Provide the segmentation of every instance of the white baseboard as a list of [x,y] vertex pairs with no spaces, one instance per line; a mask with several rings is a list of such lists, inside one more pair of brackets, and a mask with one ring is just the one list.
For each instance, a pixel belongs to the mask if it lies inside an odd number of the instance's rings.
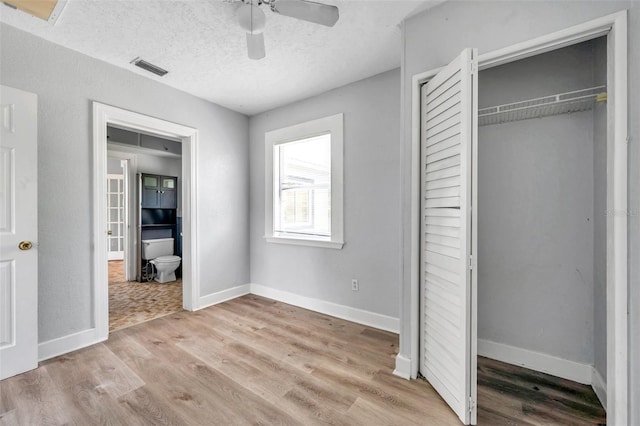
[[232,288],[223,290],[219,292],[200,297],[198,300],[198,305],[196,310],[204,308],[218,304],[250,293],[251,285],[249,284],[246,284],[238,286]]
[[560,358],[542,353],[519,348],[483,339],[478,339],[478,355],[483,356],[514,365],[520,366],[584,384],[591,384],[592,378],[592,366]]
[[[251,293],[322,313],[391,332],[399,333],[399,319],[359,309],[298,295],[264,286],[255,284],[245,284],[198,298],[198,310]],[[40,343],[38,347],[38,360],[42,361],[98,343],[107,339],[99,337],[96,329],[93,328],[66,336]],[[398,359],[396,369],[403,374],[397,374],[406,378],[410,378],[410,363],[408,359],[402,361]],[[401,363],[402,369],[397,368]]]
[[276,300],[285,303],[311,310],[343,319],[365,325],[399,334],[399,319],[347,306],[299,295],[292,293],[257,284],[251,284],[251,293],[257,295]]
[[105,340],[105,338],[99,338],[96,328],[86,330],[58,338],[43,342],[38,344],[38,358],[39,362],[83,348],[87,347]]
[[595,367],[592,367],[591,384],[594,391],[605,411],[607,410],[607,386],[605,381]]
[[411,360],[399,354],[396,357],[395,370],[394,368],[393,374],[399,377],[409,380],[411,379]]

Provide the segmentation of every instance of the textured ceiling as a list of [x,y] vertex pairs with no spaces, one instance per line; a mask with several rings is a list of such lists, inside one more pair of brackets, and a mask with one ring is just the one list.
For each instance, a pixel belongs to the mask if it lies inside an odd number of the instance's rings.
[[[3,6],[0,12],[1,21],[61,45],[137,73],[231,109],[250,115],[298,100],[398,67],[400,63],[400,30],[398,26],[405,17],[441,1],[397,0],[389,1],[379,0],[357,1],[321,0],[339,7],[340,19],[332,29],[272,13],[267,6],[262,6],[267,18],[265,33],[266,58],[256,61],[247,59],[245,35],[236,22],[235,12],[241,3],[216,0],[69,0],[55,25]],[[137,56],[170,71],[164,78],[157,77],[129,64]]]

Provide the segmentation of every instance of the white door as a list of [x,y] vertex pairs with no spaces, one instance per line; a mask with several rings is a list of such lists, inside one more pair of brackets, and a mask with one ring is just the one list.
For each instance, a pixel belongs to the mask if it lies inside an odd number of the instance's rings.
[[37,256],[37,96],[30,93],[0,85],[1,123],[0,156],[0,380],[37,367],[37,287],[38,283]]
[[123,260],[124,256],[125,236],[125,201],[124,176],[120,175],[108,174],[107,179],[107,246],[108,260]]
[[423,86],[421,100],[421,134],[422,190],[421,204],[421,354],[420,371],[465,424],[476,424],[476,384],[477,380],[476,313],[476,293],[472,281],[472,184],[475,180],[474,152],[477,138],[477,52],[467,48],[462,54]]

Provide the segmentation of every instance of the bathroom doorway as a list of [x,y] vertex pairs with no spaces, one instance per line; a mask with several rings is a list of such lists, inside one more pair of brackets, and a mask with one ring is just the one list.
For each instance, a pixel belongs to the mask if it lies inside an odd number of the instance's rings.
[[[197,309],[199,292],[198,279],[196,229],[197,220],[195,191],[196,169],[195,153],[198,130],[141,114],[94,102],[93,106],[94,128],[94,239],[95,327],[97,340],[107,340],[110,331],[125,327],[110,321],[119,294],[125,301],[131,302],[131,294],[144,301],[140,303],[143,314],[141,318],[125,305],[125,315],[134,322],[146,321],[152,318],[150,311],[157,317],[183,309],[192,310]],[[166,255],[180,257],[180,268],[175,271],[181,282],[174,279],[159,283],[139,282],[139,260],[141,256],[142,224],[147,224],[142,217],[139,179],[144,173],[173,178],[176,204],[175,211],[168,216],[175,218],[171,237],[177,240],[173,252]],[[122,232],[124,241],[122,265],[118,279],[126,291],[110,291],[109,274],[109,225],[107,208],[108,204],[108,157],[118,157],[124,167],[123,176],[125,197],[123,217],[129,221]],[[135,143],[119,135],[110,140],[114,130],[137,134]],[[167,293],[171,293],[172,287],[176,287],[170,303],[165,303]],[[167,238],[159,235],[147,236],[148,239]],[[167,265],[163,264],[161,270],[167,272]],[[163,223],[157,228],[167,228],[167,224]],[[170,208],[163,204],[159,209]],[[156,292],[145,295],[150,289]],[[174,164],[168,168],[164,167],[169,163]]]
[[[158,273],[154,264],[141,259],[141,250],[144,255],[144,241],[171,241],[168,252],[162,254],[174,256],[179,259],[182,252],[182,219],[180,198],[182,175],[181,147],[179,142],[134,130],[107,126],[107,152],[106,199],[109,333],[114,331],[144,322],[182,310],[182,272],[180,267],[171,273],[171,279],[157,280]],[[143,192],[145,188],[141,180],[144,176],[164,176],[164,180],[170,180],[172,189],[165,192],[173,197],[171,205],[163,205],[161,209],[145,209]]]

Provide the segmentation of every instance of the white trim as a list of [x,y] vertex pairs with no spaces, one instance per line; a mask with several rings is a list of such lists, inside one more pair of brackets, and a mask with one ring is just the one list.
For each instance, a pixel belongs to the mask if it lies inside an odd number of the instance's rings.
[[48,19],[47,20],[52,26],[56,25],[56,24],[60,17],[67,4],[68,0],[58,0],[55,6]]
[[94,328],[74,333],[69,335],[39,343],[38,348],[38,360],[39,362],[61,355],[104,341],[107,337],[100,337],[97,329]]
[[606,412],[607,409],[607,386],[606,382],[602,377],[595,367],[592,366],[591,373],[591,385],[602,406],[603,406]]
[[396,358],[395,368],[393,372],[393,375],[409,380],[413,378],[411,372],[411,360],[408,358],[398,354]]
[[[479,55],[479,68],[484,69],[567,46],[606,34],[608,39],[608,92],[611,98],[609,111],[615,111],[614,117],[608,116],[608,135],[607,142],[608,156],[607,175],[607,210],[610,214],[607,223],[607,330],[608,366],[607,397],[611,399],[607,420],[611,424],[628,424],[628,381],[627,254],[627,145],[628,141],[627,64],[627,10],[616,13],[501,49]],[[420,86],[440,70],[435,69],[414,75],[412,79],[412,118],[410,206],[411,210],[410,287],[411,298],[409,335],[412,372],[417,371],[419,362],[419,262],[420,156]]]
[[123,169],[125,180],[126,195],[125,199],[126,205],[126,237],[124,266],[126,274],[126,280],[134,280],[136,277],[137,261],[136,263],[137,243],[137,232],[135,224],[137,224],[137,210],[131,208],[135,203],[135,188],[137,169],[137,156],[132,153],[118,150],[120,147],[111,142],[107,143],[107,157],[120,160],[124,164]]
[[251,287],[250,283],[242,285],[227,289],[201,297],[199,298],[198,303],[197,310],[202,309],[248,294],[250,294]]
[[543,353],[520,348],[483,339],[478,339],[478,355],[541,372],[565,379],[584,384],[591,384],[592,372],[592,366],[588,364],[580,363],[564,359]]
[[196,153],[199,130],[94,101],[93,106],[93,250],[94,273],[93,279],[94,291],[94,321],[97,339],[105,341],[108,337],[108,291],[106,241],[106,190],[107,124],[113,124],[136,130],[149,132],[182,140],[182,167],[183,173],[182,186],[183,234],[183,306],[187,311],[196,309],[200,292],[197,262],[197,219],[196,192],[197,170]]
[[[343,177],[344,173],[343,160],[344,153],[343,140],[344,115],[340,113],[329,116],[270,131],[265,133],[265,233],[264,237],[267,242],[310,246],[337,249],[341,249],[344,243],[343,190]],[[321,240],[315,239],[278,237],[274,232],[274,186],[278,184],[275,180],[274,165],[274,146],[296,140],[323,134],[331,133],[331,235],[330,240]]]
[[284,291],[261,285],[252,283],[250,286],[252,295],[253,294],[268,298],[299,307],[365,325],[395,333],[399,333],[399,319],[384,315],[347,306],[295,294],[290,292]]
[[274,243],[294,245],[299,245],[317,247],[339,249],[343,248],[344,242],[329,241],[309,239],[297,238],[289,238],[273,236],[271,237],[266,236],[264,237],[267,242]]
[[607,105],[607,209],[608,213],[607,218],[607,348],[607,423],[614,425],[626,425],[629,421],[628,388],[628,272],[627,268],[628,258],[627,225],[628,221],[627,198],[628,194],[627,181],[628,142],[627,61],[627,13],[624,11],[614,15],[615,20],[608,38],[607,50],[608,54],[607,83],[611,97]]

